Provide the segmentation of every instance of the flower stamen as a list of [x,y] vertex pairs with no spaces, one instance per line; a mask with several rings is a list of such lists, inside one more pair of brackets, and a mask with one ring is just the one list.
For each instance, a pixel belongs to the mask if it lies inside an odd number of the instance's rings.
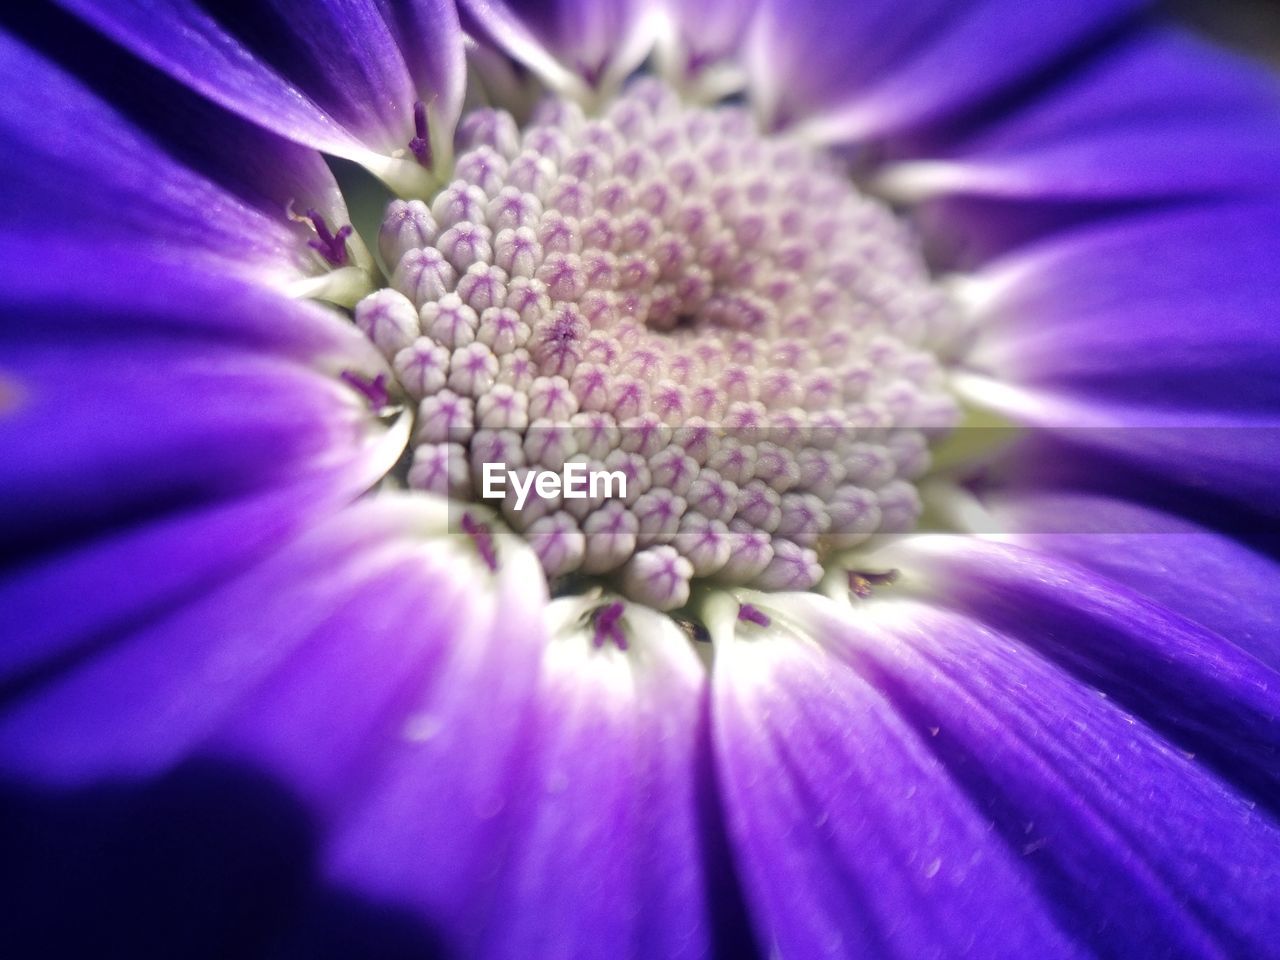
[[899,570],[891,569],[883,572],[859,571],[848,571],[849,590],[857,597],[865,599],[871,596],[875,587],[891,585],[899,579]]
[[772,623],[771,618],[758,608],[749,603],[744,603],[740,605],[738,612],[738,620],[744,622],[751,623],[763,627],[768,627]]
[[316,234],[315,238],[308,240],[308,246],[320,253],[331,266],[340,267],[347,265],[349,258],[347,247],[347,238],[353,233],[353,227],[349,224],[340,227],[335,233],[331,233],[323,216],[315,209],[308,209],[305,219],[310,221]]
[[591,618],[593,629],[593,646],[599,650],[607,642],[612,642],[619,650],[626,651],[628,647],[627,639],[621,625],[621,620],[625,611],[625,605],[621,602],[614,602],[594,610]]
[[390,406],[390,394],[388,384],[388,376],[384,373],[380,373],[371,379],[351,370],[344,370],[339,375],[341,380],[362,395],[366,400],[371,410],[379,414]]
[[427,111],[425,103],[417,100],[414,105],[414,118],[415,136],[409,141],[408,148],[420,165],[429,170],[433,167],[433,152],[430,140],[430,131]]

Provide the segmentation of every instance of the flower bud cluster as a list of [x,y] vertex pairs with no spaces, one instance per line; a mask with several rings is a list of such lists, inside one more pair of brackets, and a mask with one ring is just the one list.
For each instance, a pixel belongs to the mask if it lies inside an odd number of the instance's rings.
[[355,310],[355,321],[386,357],[419,414],[409,485],[465,501],[478,498],[483,463],[502,463],[509,471],[560,471],[569,460],[628,477],[625,499],[537,499],[520,510],[504,502],[506,520],[529,539],[550,577],[575,572],[611,576],[626,595],[664,610],[684,603],[693,577],[774,589],[808,589],[821,577],[823,557],[878,532],[911,529],[921,508],[912,481],[929,466],[929,439],[953,425],[957,413],[929,344],[948,321],[948,301],[932,281],[909,232],[886,207],[859,194],[830,158],[790,139],[759,134],[746,112],[734,107],[688,108],[656,80],[633,83],[599,118],[587,118],[571,100],[547,100],[522,132],[505,112],[476,110],[460,126],[455,179],[431,199],[392,202],[378,240],[392,285],[364,299]]

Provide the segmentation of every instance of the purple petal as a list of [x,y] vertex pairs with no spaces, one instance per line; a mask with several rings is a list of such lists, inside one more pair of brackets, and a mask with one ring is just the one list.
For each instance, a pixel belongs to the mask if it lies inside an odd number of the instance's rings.
[[38,259],[47,248],[36,246],[20,253],[0,274],[0,299],[10,320],[0,331],[0,478],[6,491],[0,514],[8,544],[65,538],[70,533],[205,501],[328,476],[349,490],[354,475],[367,481],[391,463],[404,436],[381,427],[366,400],[339,380],[342,369],[367,375],[381,368],[367,343],[331,312],[226,278],[89,253],[86,269],[56,275],[59,256]]
[[[477,914],[473,942],[460,951],[463,955],[500,957],[569,956],[580,958],[704,957],[709,945],[706,863],[700,805],[705,671],[683,633],[666,617],[633,607],[623,628],[633,633],[626,652],[610,644],[597,650],[587,629],[553,639],[544,657],[535,715],[529,718],[537,733],[522,780],[509,786],[506,803],[513,817],[509,860],[495,880],[488,920]],[[412,821],[368,825],[341,843],[346,857],[354,861],[374,828],[403,835],[406,850],[415,849]],[[389,773],[385,791],[421,776],[420,762],[405,755],[403,771]],[[582,602],[561,601],[572,617],[582,616]]]
[[758,0],[707,0],[695,4],[678,0],[670,0],[668,5],[681,60],[676,66],[687,76],[696,77],[699,72],[720,62],[737,59],[758,5]]
[[1280,811],[1280,770],[1274,761],[1280,754],[1280,675],[1229,640],[1122,586],[1065,561],[1024,549],[962,537],[932,537],[909,544],[901,562],[936,596],[1027,646],[1096,689],[1261,806]]
[[972,803],[924,741],[925,731],[899,715],[891,701],[831,651],[792,632],[794,604],[774,612],[773,626],[717,647],[713,684],[716,743],[730,831],[759,939],[783,957],[917,956],[1063,957],[1079,952],[1042,909],[1022,858],[992,833],[988,815]]
[[379,496],[321,524],[274,556],[162,618],[111,638],[110,643],[23,690],[0,720],[0,766],[5,774],[52,788],[159,775],[203,759],[265,776],[300,802],[324,841],[318,863],[298,865],[324,882],[358,890],[369,900],[406,905],[457,941],[473,941],[484,932],[484,892],[493,890],[497,868],[507,859],[514,828],[542,801],[538,792],[522,790],[544,639],[541,618],[546,588],[527,548],[503,549],[493,577],[467,537],[448,535],[443,502]]
[[[182,611],[101,637],[93,657],[62,664],[8,694],[0,732],[5,820],[0,878],[30,899],[34,921],[25,915],[4,927],[40,953],[72,956],[105,949],[122,956],[247,956],[261,954],[266,943],[300,942],[290,956],[387,956],[373,945],[411,941],[424,956],[422,921],[327,882],[317,869],[319,832],[316,796],[299,792],[332,786],[334,795],[361,782],[370,755],[341,752],[354,743],[373,751],[399,737],[398,703],[415,704],[415,693],[432,689],[427,671],[440,664],[441,639],[476,637],[465,630],[468,619],[488,616],[492,598],[471,589],[468,603],[438,601],[467,599],[467,564],[420,549],[420,510],[392,512],[370,507],[326,523],[263,565],[225,585],[194,596]],[[286,747],[287,724],[244,730],[234,722],[243,704],[270,679],[300,668],[316,682],[303,694],[309,728],[291,745],[295,760],[263,771]],[[47,897],[60,895],[59,903],[81,902],[75,924],[48,922]],[[289,684],[278,678],[276,709],[288,709]],[[145,919],[143,905],[166,907],[165,915]],[[37,718],[52,705],[52,725]],[[502,651],[518,664],[513,643]],[[65,898],[83,888],[84,901]],[[294,774],[297,790],[281,780]],[[297,770],[311,760],[310,776]]]
[[285,483],[323,468],[337,455],[368,456],[374,421],[366,405],[328,376],[293,362],[210,343],[185,344],[138,338],[125,343],[99,342],[90,349],[71,350],[59,343],[28,343],[7,346],[0,370],[8,408],[0,422],[0,483],[7,493],[0,507],[0,523],[8,538],[21,539],[86,524],[117,522],[158,510]]
[[[461,33],[449,6],[428,0],[396,11],[372,0],[318,0],[306,3],[270,3],[225,24],[189,0],[170,0],[160,3],[66,0],[66,6],[138,55],[218,103],[288,139],[362,162],[371,150],[386,155],[404,148],[413,136],[413,103],[440,98],[444,122],[451,127],[461,100]],[[401,48],[401,29],[416,31]]]
[[448,130],[452,131],[462,110],[466,84],[466,67],[462,37],[456,5],[450,0],[376,0],[383,18],[395,36],[409,72],[421,99],[431,102],[434,114]]
[[[880,691],[988,825],[987,842],[1011,851],[1021,863],[1025,885],[1041,902],[1031,909],[1077,940],[1089,956],[1265,956],[1273,953],[1280,926],[1272,901],[1280,875],[1280,825],[1246,796],[1234,792],[1190,750],[1165,740],[1108,681],[1099,689],[1070,675],[1045,656],[1044,629],[1056,631],[1058,646],[1122,645],[1132,659],[1134,686],[1163,667],[1138,655],[1138,647],[1161,647],[1157,621],[1131,623],[1135,633],[1080,633],[1081,622],[1013,616],[991,630],[962,615],[921,604],[891,601],[862,608],[828,628],[845,639],[844,657]],[[1009,610],[1042,610],[1039,599],[1014,584],[1031,582],[1031,575],[973,584]],[[1195,710],[1195,689],[1168,690],[1171,710]],[[1006,922],[1011,931],[1028,922],[1024,914],[1010,914]],[[912,797],[910,804],[927,824],[935,818]]]
[[574,75],[594,87],[605,81],[621,81],[650,53],[654,38],[652,17],[657,5],[651,0],[513,0],[462,0],[461,7],[467,27],[534,71],[554,88],[566,88]]
[[[390,921],[396,908],[452,952],[472,956],[550,955],[563,946],[582,956],[702,956],[707,949],[700,788],[703,670],[679,631],[653,614],[637,613],[631,652],[594,649],[586,639],[547,641],[543,625],[544,581],[528,548],[504,544],[493,576],[468,538],[444,534],[447,515],[439,502],[386,496],[351,508],[225,584],[213,584],[183,608],[121,630],[94,650],[13,690],[0,723],[0,772],[46,791],[102,783],[167,783],[195,769],[222,773],[201,777],[200,803],[224,801],[228,817],[244,817],[243,784],[258,778],[299,807],[279,809],[269,837],[317,834],[315,859],[289,842],[281,865],[292,888],[353,891]],[[244,938],[249,886],[226,891],[209,935]],[[297,905],[271,896],[250,914],[284,940],[299,938]],[[125,909],[106,922],[111,943],[148,942]],[[152,857],[155,821],[123,834],[134,858]],[[601,888],[600,879],[620,867],[625,875]],[[59,930],[53,943],[77,939],[76,931]],[[22,807],[24,830],[38,819]],[[96,856],[101,838],[86,839]]]
[[[312,706],[325,706],[313,720],[330,727],[324,755],[307,748],[288,760],[297,768],[315,767],[315,776],[341,774],[344,750],[360,744],[363,723],[377,721],[386,696],[413,697],[414,670],[435,665],[449,653],[435,639],[465,635],[466,617],[484,597],[441,565],[447,550],[430,553],[414,526],[422,524],[422,507],[397,511],[382,503],[345,512],[321,525],[272,558],[160,620],[118,637],[87,659],[47,678],[11,707],[0,724],[6,770],[49,783],[89,782],[104,776],[137,776],[162,771],[223,730],[221,751],[252,750],[265,759],[291,726],[240,727],[246,700],[273,676],[283,684],[298,666],[326,666],[333,656],[365,658],[363,681],[349,674]],[[337,800],[352,781],[338,779],[330,784]],[[316,679],[332,684],[337,678],[319,669]]]
[[[0,35],[0,73],[11,93],[0,102],[0,173],[8,184],[0,205],[8,231],[19,231],[25,243],[46,239],[55,243],[158,251],[174,257],[214,259],[237,270],[289,280],[318,269],[302,228],[287,219],[288,200],[313,204],[340,222],[347,215],[333,179],[317,156],[205,109],[183,113],[199,126],[188,133],[169,137],[169,148],[146,134],[65,72],[8,38]],[[171,149],[185,153],[206,170],[213,162],[224,187],[175,159]]]
[[362,473],[357,466],[337,458],[331,468],[301,482],[224,501],[213,502],[151,521],[122,532],[111,531],[83,546],[58,552],[13,572],[0,587],[0,633],[7,641],[0,651],[0,682],[9,683],[100,641],[129,631],[208,590],[250,565],[252,558],[299,533],[304,526],[344,506],[376,480],[376,462]]
[[1121,403],[1180,410],[1267,411],[1280,401],[1280,386],[1270,374],[1280,353],[1280,329],[1257,321],[1280,310],[1280,288],[1264,281],[1280,252],[1280,203],[1206,207],[1134,217],[1124,222],[1076,231],[1017,252],[988,266],[977,278],[993,292],[981,305],[978,322],[983,334],[974,365],[1016,375],[1020,382]]
[[969,362],[993,379],[973,387],[972,394],[1018,420],[1053,430],[1053,440],[1097,451],[1165,482],[1204,491],[1270,511],[1277,509],[1275,471],[1280,461],[1280,393],[1274,373],[1280,360],[1280,328],[1258,321],[1280,311],[1280,288],[1263,281],[1280,255],[1280,206],[1206,208],[1134,218],[1117,225],[1073,232],[992,263],[978,279],[977,324],[982,337]]
[[1003,492],[987,504],[1002,532],[1015,532],[1041,552],[1064,558],[1119,583],[1219,634],[1275,669],[1280,669],[1280,565],[1231,537],[1143,505],[1081,492]]
[[340,314],[323,306],[293,299],[248,280],[219,273],[192,264],[188,251],[167,249],[163,244],[142,250],[130,242],[121,244],[80,237],[29,237],[0,233],[0,298],[10,315],[0,330],[0,341],[63,339],[70,346],[92,349],[91,337],[154,336],[179,340],[198,336],[216,340],[223,345],[255,348],[301,360],[309,358],[374,375],[382,364],[368,340]]
[[952,229],[984,229],[981,201],[1015,198],[1042,205],[1066,202],[1132,202],[1173,197],[1273,192],[1280,183],[1280,144],[1273,133],[1280,122],[1280,84],[1260,67],[1174,31],[1150,31],[1073,72],[1051,88],[957,142],[902,145],[900,151],[924,158],[889,166],[879,179],[883,189],[915,199],[935,195],[964,196],[973,209],[966,218],[963,206],[945,220]]
[[1047,0],[983,0],[962,4],[939,0],[906,5],[885,0],[854,3],[831,3],[824,0],[765,0],[753,31],[748,62],[755,93],[768,116],[778,125],[804,121],[814,133],[830,141],[846,142],[899,132],[971,106],[1064,57],[1132,15],[1141,0],[1111,0],[1087,4],[1062,4]]

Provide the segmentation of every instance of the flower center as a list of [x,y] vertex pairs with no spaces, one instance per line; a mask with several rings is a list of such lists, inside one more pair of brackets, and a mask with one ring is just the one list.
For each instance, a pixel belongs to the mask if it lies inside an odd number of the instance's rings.
[[[505,112],[475,110],[461,123],[455,180],[432,199],[392,202],[378,239],[393,282],[357,305],[356,322],[390,359],[401,389],[419,406],[409,486],[470,502],[500,490],[500,512],[533,546],[550,578],[575,573],[609,578],[625,596],[665,610],[685,603],[693,578],[771,589],[809,589],[821,578],[825,559],[873,534],[911,529],[921,508],[912,481],[928,466],[928,440],[956,420],[941,368],[926,346],[949,323],[948,300],[932,282],[909,232],[886,207],[858,193],[833,159],[792,140],[758,133],[749,115],[738,107],[688,108],[658,81],[633,83],[600,118],[588,119],[571,100],[547,100],[522,132]],[[564,483],[534,482],[554,472]]]

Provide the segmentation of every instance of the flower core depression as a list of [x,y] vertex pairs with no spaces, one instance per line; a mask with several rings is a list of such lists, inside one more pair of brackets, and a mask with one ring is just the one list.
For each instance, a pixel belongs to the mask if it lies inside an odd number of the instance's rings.
[[656,79],[636,81],[597,118],[567,99],[547,99],[522,131],[509,114],[484,108],[463,118],[454,180],[431,199],[392,202],[378,239],[393,282],[357,304],[356,322],[391,362],[401,390],[418,408],[409,485],[463,501],[478,500],[486,463],[515,472],[563,471],[567,462],[626,476],[626,497],[530,497],[516,510],[514,494],[494,506],[530,541],[550,578],[573,573],[606,577],[628,597],[665,610],[684,604],[694,578],[767,589],[807,589],[819,582],[825,558],[876,533],[908,530],[921,510],[912,480],[928,467],[928,441],[957,418],[941,367],[927,346],[950,321],[948,299],[934,283],[908,229],[885,206],[858,193],[834,159],[794,140],[761,134],[741,107],[689,108]]

